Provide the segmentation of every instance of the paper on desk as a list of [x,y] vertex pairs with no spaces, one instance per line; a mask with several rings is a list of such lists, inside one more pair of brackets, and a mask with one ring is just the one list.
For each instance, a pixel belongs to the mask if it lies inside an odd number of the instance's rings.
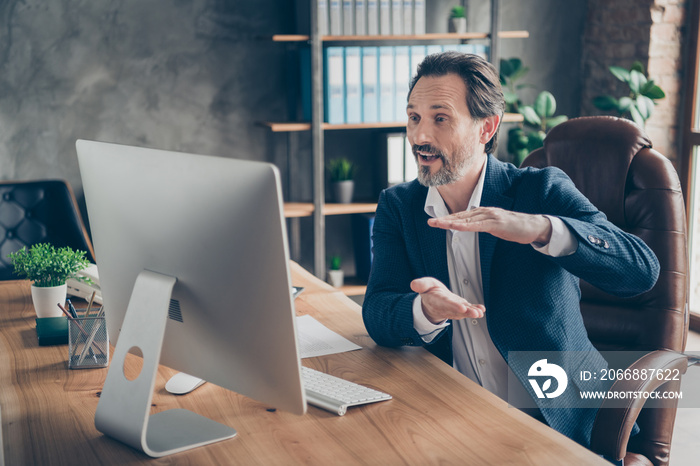
[[298,316],[296,320],[299,348],[301,358],[306,358],[326,355],[356,350],[362,348],[329,329],[309,315]]

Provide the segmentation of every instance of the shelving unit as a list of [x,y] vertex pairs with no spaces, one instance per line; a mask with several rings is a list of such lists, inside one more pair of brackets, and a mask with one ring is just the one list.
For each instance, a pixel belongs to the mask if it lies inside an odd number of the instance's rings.
[[[429,33],[421,35],[373,35],[351,36],[321,36],[320,40],[324,42],[354,42],[371,41],[375,42],[392,41],[430,42],[437,40],[467,40],[490,39],[491,33],[471,32],[466,33]],[[272,35],[271,40],[277,42],[304,42],[310,40],[310,36],[306,35]],[[508,39],[529,38],[529,31],[498,31],[498,37],[502,39]]]
[[[275,133],[288,133],[310,131],[312,143],[312,157],[313,203],[290,202],[285,204],[285,216],[293,220],[293,233],[298,233],[298,219],[304,217],[313,217],[314,243],[313,273],[322,279],[325,274],[326,241],[325,234],[325,217],[331,215],[340,215],[360,213],[370,213],[376,211],[376,204],[325,204],[324,131],[368,129],[368,131],[380,129],[405,128],[406,122],[342,124],[331,124],[324,122],[323,55],[324,45],[350,45],[354,43],[364,43],[409,42],[418,44],[445,41],[489,40],[491,62],[498,68],[500,39],[521,39],[529,37],[528,31],[500,31],[499,22],[499,0],[491,0],[491,19],[489,32],[448,33],[430,33],[422,35],[403,35],[389,36],[383,35],[361,36],[319,36],[317,2],[310,0],[310,34],[288,34],[274,35],[267,38],[278,43],[298,43],[310,46],[311,64],[311,122],[260,122],[259,124]],[[522,122],[522,116],[518,114],[505,114],[504,122]],[[359,290],[355,284],[350,292],[358,294]]]
[[[323,122],[320,128],[325,131],[332,130],[376,129],[405,128],[407,122],[387,122],[365,123],[343,124],[332,124]],[[259,122],[258,124],[267,128],[274,132],[288,132],[307,131],[311,129],[311,122]],[[503,122],[511,123],[523,121],[523,116],[519,114],[508,113],[504,114]]]

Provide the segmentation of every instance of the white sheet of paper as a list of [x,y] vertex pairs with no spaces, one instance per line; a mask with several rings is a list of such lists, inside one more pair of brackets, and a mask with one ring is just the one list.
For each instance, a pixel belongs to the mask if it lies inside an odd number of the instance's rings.
[[362,348],[329,329],[309,315],[303,316],[297,316],[297,329],[299,348],[301,358],[306,358],[351,351]]

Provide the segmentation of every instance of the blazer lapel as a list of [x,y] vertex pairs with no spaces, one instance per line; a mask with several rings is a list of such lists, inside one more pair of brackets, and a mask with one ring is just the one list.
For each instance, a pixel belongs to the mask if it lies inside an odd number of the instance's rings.
[[[487,163],[483,191],[480,205],[484,207],[496,207],[508,210],[513,206],[514,199],[503,194],[511,186],[511,181],[506,172],[506,164],[489,155]],[[492,260],[495,248],[498,238],[488,233],[481,232],[479,235],[479,241],[480,263],[481,267],[485,306],[488,310],[490,302],[490,278]]]
[[449,275],[447,267],[446,240],[446,231],[441,229],[430,227],[427,222],[430,217],[424,212],[425,200],[425,195],[416,197],[413,207],[415,214],[414,218],[418,241],[423,246],[420,248],[425,269],[425,275],[436,278],[449,287]]

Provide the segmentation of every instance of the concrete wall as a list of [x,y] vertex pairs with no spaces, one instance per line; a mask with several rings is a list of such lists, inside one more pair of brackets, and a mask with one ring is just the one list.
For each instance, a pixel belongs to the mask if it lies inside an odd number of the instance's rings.
[[294,25],[286,23],[293,11],[290,2],[267,0],[232,2],[212,0],[133,0],[111,1],[59,0],[5,0],[0,2],[0,178],[5,180],[56,177],[67,178],[80,196],[81,189],[74,143],[77,138],[83,138],[168,149],[263,160],[271,156],[266,145],[267,132],[254,126],[254,121],[277,118],[286,110],[285,89],[284,49],[278,45],[254,39],[256,35],[288,30]]

